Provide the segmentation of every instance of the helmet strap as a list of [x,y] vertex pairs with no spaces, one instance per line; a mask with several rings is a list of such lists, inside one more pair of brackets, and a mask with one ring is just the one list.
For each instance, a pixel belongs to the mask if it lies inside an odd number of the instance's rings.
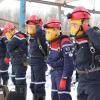
[[[79,31],[84,31],[83,28],[83,26],[81,24],[78,30],[75,35],[75,37],[76,37]],[[81,20],[81,21],[83,25],[84,19]]]
[[81,28],[81,24],[78,30],[75,35],[75,37],[76,37]]

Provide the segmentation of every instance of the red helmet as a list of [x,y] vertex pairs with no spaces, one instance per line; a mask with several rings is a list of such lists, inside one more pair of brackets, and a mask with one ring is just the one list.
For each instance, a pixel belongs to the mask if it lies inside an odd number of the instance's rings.
[[42,19],[39,18],[35,15],[31,15],[33,16],[30,16],[26,22],[26,24],[30,24],[28,23],[31,22],[37,24],[42,25],[43,23]]
[[56,18],[51,18],[53,19],[48,20],[44,27],[47,28],[61,28],[61,24],[60,20]]
[[3,32],[4,34],[9,31],[9,30],[14,29],[16,28],[14,24],[12,23],[8,23],[4,25]]
[[68,16],[70,20],[71,19],[89,19],[90,17],[90,12],[86,9],[83,7],[76,7],[75,9],[74,7],[73,13],[72,11],[71,16]]

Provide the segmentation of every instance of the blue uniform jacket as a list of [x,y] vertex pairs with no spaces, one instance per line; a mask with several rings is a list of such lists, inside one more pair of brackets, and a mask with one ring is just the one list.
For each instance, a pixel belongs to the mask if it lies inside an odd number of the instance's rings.
[[[77,45],[75,52],[75,62],[76,68],[79,68],[77,69],[83,71],[87,69],[87,70],[92,68],[93,66],[93,62],[92,55],[89,44],[89,41],[91,41],[95,50],[94,61],[95,68],[96,67],[100,67],[100,61],[99,63],[100,59],[100,55],[99,57],[100,53],[100,30],[95,29],[93,28],[89,28],[87,32],[85,34],[88,36],[86,38],[82,38],[75,40],[77,41],[76,45]],[[98,56],[98,60],[96,59]]]
[[19,32],[15,33],[16,34],[12,37],[11,41],[8,42],[8,49],[7,47],[8,51],[8,52],[11,58],[11,62],[14,64],[18,64],[22,63],[25,58],[26,58],[27,54],[27,38],[26,34]]
[[[30,37],[30,39],[29,39],[29,49],[28,50],[29,50],[29,58],[30,60],[29,60],[31,64],[32,62],[35,62],[35,61],[37,62],[39,60],[39,58],[43,60],[45,55],[47,55],[47,44],[46,44],[45,35],[44,32],[40,26],[38,26],[38,28],[37,28],[37,32],[35,37]],[[45,55],[43,54],[42,50],[45,52]],[[38,39],[40,41],[40,43],[38,43]],[[39,47],[41,44],[42,48]],[[36,58],[38,58],[36,59]],[[35,58],[35,59],[34,58]],[[34,59],[34,60],[33,59]]]
[[[51,49],[49,54],[47,63],[54,69],[52,70],[56,70],[61,69],[63,72],[62,77],[65,78],[71,76],[73,72],[74,67],[73,62],[73,55],[71,51],[73,45],[71,43],[68,38],[63,38],[62,41],[61,39],[59,44],[59,42],[60,36],[58,39],[52,42],[51,43]],[[60,44],[60,46],[58,45]]]
[[7,49],[6,45],[7,47],[7,41],[6,37],[2,36],[0,38],[0,58],[3,57],[4,57],[8,56]]

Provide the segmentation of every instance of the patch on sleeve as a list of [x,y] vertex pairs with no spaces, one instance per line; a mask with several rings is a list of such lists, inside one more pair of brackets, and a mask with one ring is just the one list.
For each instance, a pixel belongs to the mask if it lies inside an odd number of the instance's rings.
[[73,56],[72,49],[70,46],[67,46],[63,49],[65,49],[65,54],[68,54],[70,58],[71,57]]

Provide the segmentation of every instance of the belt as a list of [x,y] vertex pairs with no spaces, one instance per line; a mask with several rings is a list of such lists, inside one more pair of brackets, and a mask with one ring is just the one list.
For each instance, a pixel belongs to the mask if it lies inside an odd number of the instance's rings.
[[80,70],[76,69],[77,73],[80,74],[88,74],[96,71],[100,71],[100,67],[94,67],[90,69]]

